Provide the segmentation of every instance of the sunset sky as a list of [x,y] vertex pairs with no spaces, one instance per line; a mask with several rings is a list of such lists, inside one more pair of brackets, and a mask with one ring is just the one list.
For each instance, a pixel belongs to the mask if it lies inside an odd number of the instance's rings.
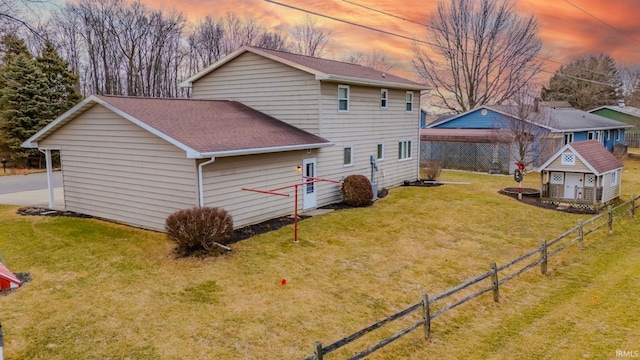
[[[618,63],[631,64],[640,64],[640,23],[638,19],[640,0],[515,0],[516,8],[520,14],[536,14],[540,27],[540,36],[543,42],[542,55],[554,61],[546,63],[543,78],[548,79],[561,63],[568,63],[580,56],[603,53],[611,55]],[[348,0],[274,0],[282,3],[409,37],[425,39],[426,27],[364,9],[348,2],[360,4],[416,22],[427,23],[430,14],[437,6],[437,0]],[[172,8],[184,14],[192,21],[197,21],[207,15],[224,15],[228,10],[240,16],[247,14],[254,16],[264,23],[281,30],[301,21],[305,13],[261,0],[140,0],[153,8],[160,7],[166,10]],[[318,18],[318,22],[334,30],[333,38],[325,55],[339,60],[351,51],[378,51],[389,56],[395,68],[390,71],[409,76],[411,69],[411,41],[379,33],[328,19]],[[583,9],[587,14],[575,7]]]

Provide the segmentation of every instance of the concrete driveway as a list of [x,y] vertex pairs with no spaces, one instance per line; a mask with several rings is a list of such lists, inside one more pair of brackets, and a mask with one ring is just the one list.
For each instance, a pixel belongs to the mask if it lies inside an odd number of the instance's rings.
[[[45,207],[49,205],[46,173],[36,173],[34,174],[22,175],[0,176],[0,204]],[[64,204],[62,182],[62,175],[59,171],[53,173],[54,195],[55,209],[64,209]]]

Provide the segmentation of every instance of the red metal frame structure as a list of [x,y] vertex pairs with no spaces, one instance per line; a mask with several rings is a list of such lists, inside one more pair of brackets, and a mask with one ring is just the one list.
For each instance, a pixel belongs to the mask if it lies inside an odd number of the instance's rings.
[[241,190],[267,194],[272,195],[289,197],[291,195],[279,191],[291,188],[295,188],[294,207],[294,242],[298,242],[297,234],[298,232],[298,189],[300,186],[318,182],[328,182],[340,184],[341,181],[334,180],[307,176],[303,176],[304,182],[268,190],[263,190],[247,188],[242,188]]

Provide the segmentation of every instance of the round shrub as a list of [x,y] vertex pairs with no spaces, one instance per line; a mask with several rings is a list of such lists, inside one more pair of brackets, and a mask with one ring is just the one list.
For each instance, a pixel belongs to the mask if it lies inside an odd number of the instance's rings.
[[177,244],[177,251],[179,255],[186,256],[205,252],[213,255],[217,255],[225,252],[224,249],[216,245],[216,243],[224,245],[229,243],[232,238],[233,232],[233,218],[227,211],[221,208],[203,207],[196,207],[190,209],[180,210],[170,215],[165,222],[165,229],[168,237]]
[[372,202],[373,196],[373,192],[371,184],[368,178],[363,175],[349,175],[343,180],[342,189],[343,201],[348,205],[358,207],[369,206]]

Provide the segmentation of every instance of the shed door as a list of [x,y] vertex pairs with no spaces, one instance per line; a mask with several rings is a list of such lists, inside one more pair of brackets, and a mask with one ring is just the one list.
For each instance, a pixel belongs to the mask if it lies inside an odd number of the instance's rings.
[[[317,189],[318,183],[312,182],[304,185],[302,190],[303,192],[303,210],[304,210],[316,207],[317,203]],[[303,159],[303,176],[316,177],[316,158],[312,158],[308,159]],[[306,181],[307,179],[303,177],[303,181]]]
[[583,199],[583,175],[574,173],[567,173],[565,177],[565,187],[564,198],[571,199]]

